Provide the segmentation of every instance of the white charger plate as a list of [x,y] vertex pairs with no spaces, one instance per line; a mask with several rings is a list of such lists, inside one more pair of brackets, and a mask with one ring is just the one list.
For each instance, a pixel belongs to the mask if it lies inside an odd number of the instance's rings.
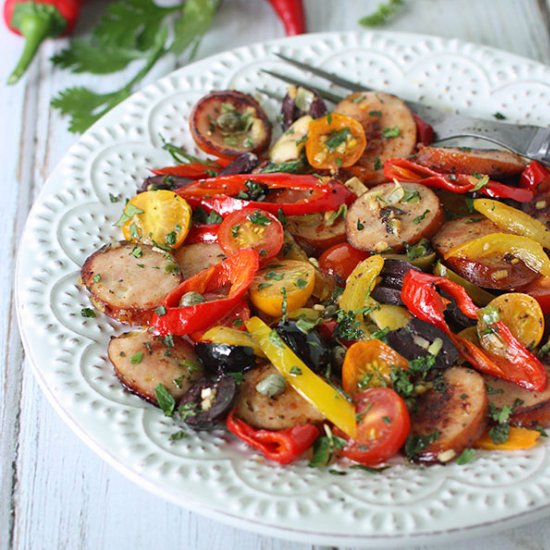
[[[368,86],[439,107],[489,117],[497,112],[504,113],[510,121],[550,125],[550,68],[501,51],[462,42],[413,34],[366,32],[313,34],[236,49],[184,67],[127,99],[84,134],[68,152],[45,184],[29,216],[19,249],[16,282],[17,313],[24,346],[40,385],[59,414],[84,441],[113,466],[141,486],[174,503],[232,525],[261,533],[310,543],[386,547],[409,543],[437,543],[512,527],[550,514],[550,441],[527,452],[480,454],[476,461],[464,466],[453,465],[424,468],[397,465],[381,474],[371,475],[355,469],[340,477],[308,466],[305,461],[283,467],[268,462],[220,430],[208,433],[191,433],[184,440],[169,442],[169,435],[177,430],[161,412],[122,389],[105,355],[109,338],[125,329],[100,313],[96,319],[82,318],[81,309],[90,305],[87,296],[77,284],[81,264],[96,248],[121,237],[114,225],[123,203],[111,203],[109,194],[131,197],[151,167],[169,164],[170,158],[161,148],[160,136],[196,151],[186,124],[192,105],[208,91],[234,88],[254,94],[257,88],[285,91],[280,83],[258,71],[262,68],[278,68],[299,75],[273,56],[276,51],[313,63]],[[274,121],[278,107],[275,101],[258,96]]]

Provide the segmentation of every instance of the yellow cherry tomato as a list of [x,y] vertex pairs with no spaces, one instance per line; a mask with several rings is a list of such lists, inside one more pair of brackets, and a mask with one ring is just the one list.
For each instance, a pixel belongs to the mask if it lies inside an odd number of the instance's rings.
[[286,302],[286,310],[290,312],[304,306],[313,291],[315,283],[315,268],[308,262],[289,260],[282,260],[270,263],[257,274],[249,290],[251,300],[255,307],[263,313],[273,317],[280,317],[283,313],[283,308]]
[[314,168],[335,170],[341,167],[345,168],[353,165],[358,161],[366,147],[366,138],[364,129],[358,121],[348,116],[336,113],[330,113],[325,116],[311,121],[309,125],[308,136],[306,142],[306,153],[308,161]]
[[157,245],[161,248],[167,248],[175,249],[182,245],[188,233],[191,222],[192,209],[186,201],[172,191],[164,190],[142,192],[134,197],[126,204],[122,215],[116,225],[121,226],[125,240]]
[[536,300],[527,294],[519,293],[505,293],[492,300],[487,307],[480,310],[480,315],[477,325],[478,336],[482,347],[488,351],[497,355],[506,355],[506,349],[504,344],[497,334],[488,327],[494,320],[500,320],[506,325],[521,344],[531,349],[538,345],[543,337],[544,329],[544,316],[540,306]]

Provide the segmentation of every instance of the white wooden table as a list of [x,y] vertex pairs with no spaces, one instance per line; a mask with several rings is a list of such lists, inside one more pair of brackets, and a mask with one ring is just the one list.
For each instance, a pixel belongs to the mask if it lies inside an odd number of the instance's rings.
[[[0,87],[0,155],[2,169],[0,231],[0,347],[2,362],[0,398],[0,549],[107,549],[178,548],[194,550],[303,549],[312,547],[259,536],[229,527],[166,503],[135,486],[104,463],[65,426],[43,396],[26,364],[16,325],[13,296],[14,262],[17,245],[28,211],[42,183],[75,139],[66,129],[66,123],[49,106],[50,99],[60,88],[87,81],[82,77],[73,77],[52,69],[49,57],[64,46],[62,40],[46,44],[26,78],[15,88]],[[406,5],[386,29],[455,37],[496,47],[550,64],[550,0],[406,0]],[[282,28],[265,0],[225,0],[213,30],[201,44],[199,58],[233,47],[282,36]],[[379,0],[306,0],[309,31],[356,30],[358,18],[374,9]],[[541,521],[494,536],[447,546],[447,550],[483,547],[488,550],[550,549],[550,522]],[[4,83],[21,50],[21,41],[1,27],[0,34],[0,81]],[[84,32],[88,21],[106,5],[104,1],[89,1],[80,28]],[[177,59],[167,60],[149,77],[150,81],[176,67]],[[116,78],[110,77],[108,87],[116,87]]]

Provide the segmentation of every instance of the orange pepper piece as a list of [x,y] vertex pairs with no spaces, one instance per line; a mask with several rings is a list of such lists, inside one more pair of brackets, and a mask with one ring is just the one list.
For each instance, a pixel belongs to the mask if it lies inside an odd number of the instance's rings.
[[507,441],[502,443],[494,443],[487,430],[482,437],[475,442],[474,447],[479,449],[488,450],[500,450],[504,451],[523,450],[533,447],[537,442],[541,434],[539,431],[518,427],[510,427],[509,437]]

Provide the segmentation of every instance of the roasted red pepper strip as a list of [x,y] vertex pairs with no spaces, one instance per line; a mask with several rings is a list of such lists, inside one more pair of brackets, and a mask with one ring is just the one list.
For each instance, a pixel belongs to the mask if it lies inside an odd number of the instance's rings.
[[[275,215],[281,210],[285,215],[297,215],[336,210],[343,204],[350,204],[357,198],[352,192],[339,182],[333,181],[325,183],[310,175],[291,175],[284,173],[274,174],[241,174],[211,178],[199,181],[176,191],[181,196],[185,198],[193,207],[200,206],[209,211],[214,211],[223,216],[235,211],[249,207],[263,209]],[[290,203],[278,203],[240,199],[233,196],[249,191],[245,184],[251,181],[266,186],[268,190],[285,189],[291,189],[311,191],[311,195],[296,202]]]
[[81,0],[6,0],[4,7],[4,17],[6,24],[11,31],[24,37],[25,41],[24,49],[19,61],[8,80],[8,84],[16,83],[28,67],[41,44],[46,38],[69,34],[73,29],[76,23],[80,9]]
[[[242,331],[246,331],[246,326],[245,324],[250,318],[251,313],[248,301],[244,298],[230,311],[222,318],[215,322],[215,326],[227,327]],[[203,336],[211,327],[207,329],[194,332],[188,336],[194,341],[197,342],[201,340]]]
[[538,192],[547,191],[550,186],[550,170],[537,161],[531,161],[521,174],[520,179],[520,184],[521,186],[534,192]]
[[306,33],[305,24],[304,9],[302,0],[268,0],[274,9],[284,26],[285,32],[287,36],[291,36]]
[[217,242],[218,238],[218,233],[220,224],[193,224],[185,240],[184,244],[209,243],[213,243]]
[[[254,249],[244,249],[215,265],[198,273],[181,283],[178,287],[168,294],[163,303],[166,312],[159,315],[158,308],[153,316],[150,324],[154,327],[154,332],[160,336],[175,335],[181,336],[207,329],[235,308],[240,301],[250,285],[259,266],[259,255]],[[204,295],[218,291],[231,284],[228,295],[191,306],[179,306],[180,300],[185,293],[193,291]]]
[[221,167],[210,166],[197,162],[191,162],[153,170],[154,175],[169,175],[193,179],[197,179],[210,177],[214,174],[217,174],[221,169]]
[[321,432],[317,426],[310,424],[296,426],[288,429],[277,431],[272,431],[260,429],[255,429],[243,421],[235,417],[235,410],[232,410],[228,416],[226,422],[226,426],[229,431],[252,447],[258,450],[267,458],[282,464],[289,464],[301,456],[305,450],[309,448],[319,436]]
[[[437,188],[460,194],[474,191],[478,179],[468,174],[443,174],[407,159],[393,158],[384,162],[384,175],[390,180],[417,182],[430,187]],[[487,183],[475,192],[494,198],[509,198],[521,203],[530,202],[534,196],[533,191],[524,187],[518,188],[503,184],[490,179]]]
[[434,136],[434,131],[432,126],[414,112],[411,112],[416,125],[417,135],[417,143],[424,145],[429,145],[433,142]]
[[411,270],[404,277],[401,294],[402,300],[411,313],[445,332],[451,339],[464,358],[480,371],[515,383],[529,390],[542,391],[546,386],[546,371],[541,362],[518,341],[502,321],[494,322],[494,328],[506,346],[508,358],[500,357],[486,352],[467,339],[453,334],[443,316],[447,302],[435,289],[439,287],[454,298],[460,310],[469,318],[476,319],[479,309],[471,299],[463,287],[445,278]]

